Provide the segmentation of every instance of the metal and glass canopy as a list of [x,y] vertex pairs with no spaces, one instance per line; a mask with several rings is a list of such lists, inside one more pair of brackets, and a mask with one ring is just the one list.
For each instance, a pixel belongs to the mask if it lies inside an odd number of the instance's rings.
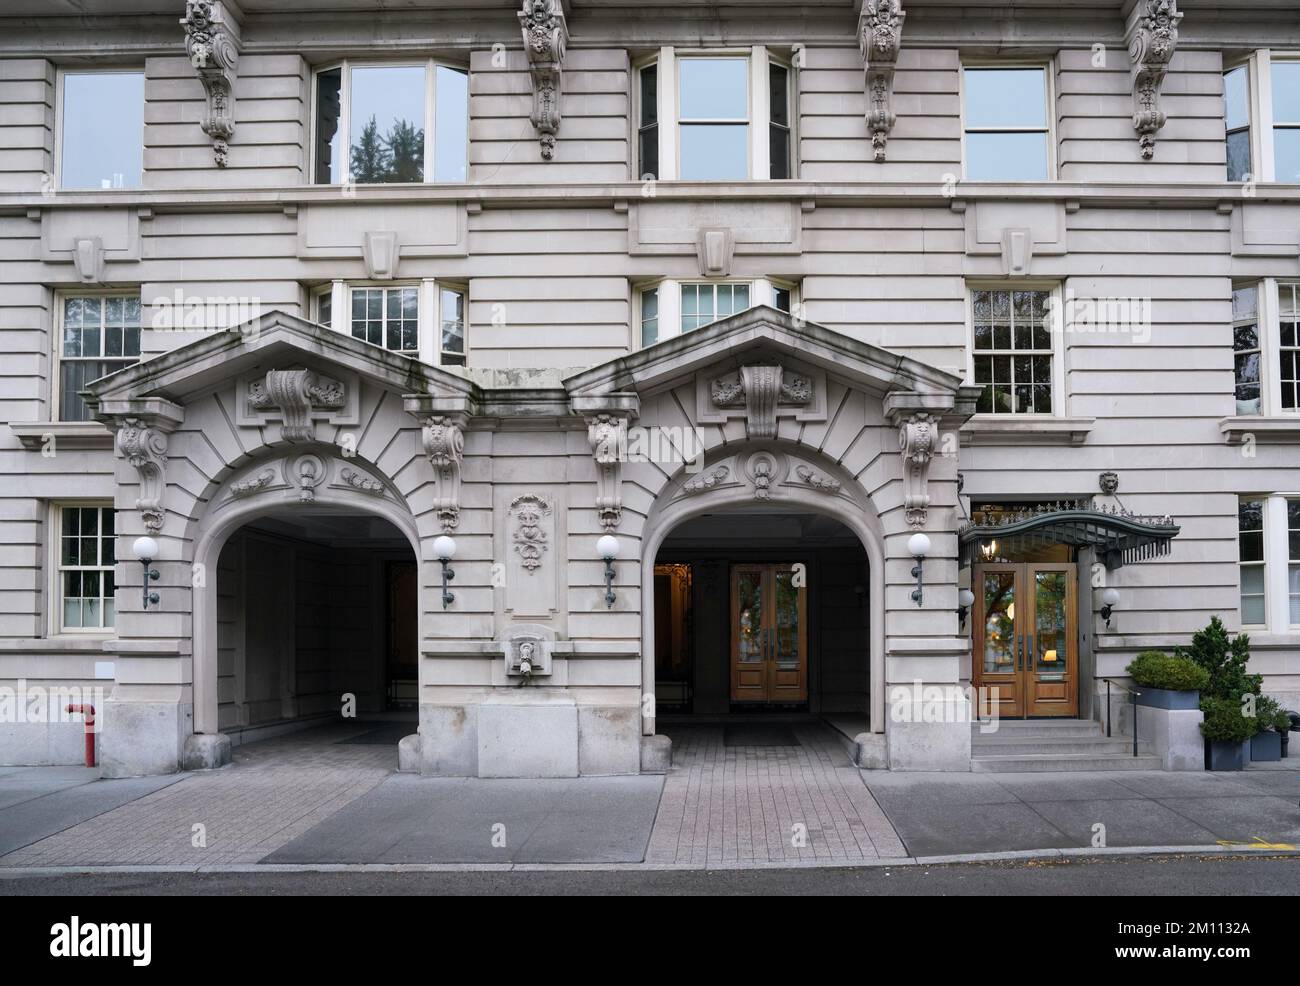
[[963,565],[1044,549],[1054,545],[1095,548],[1098,558],[1109,569],[1169,554],[1171,541],[1181,531],[1169,515],[1157,516],[1135,515],[1121,509],[1096,505],[1092,500],[1074,500],[1040,505],[985,521],[969,523],[959,531],[960,558]]

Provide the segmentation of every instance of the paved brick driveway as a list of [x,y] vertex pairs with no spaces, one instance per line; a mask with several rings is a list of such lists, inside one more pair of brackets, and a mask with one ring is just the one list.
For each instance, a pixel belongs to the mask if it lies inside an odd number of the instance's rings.
[[[798,746],[725,745],[723,726],[664,726],[662,730],[673,738],[673,769],[667,778],[646,861],[650,863],[708,866],[803,862],[808,863],[849,862],[906,856],[904,847],[835,736],[819,724],[793,726]],[[806,832],[806,845],[795,845],[799,831]]]

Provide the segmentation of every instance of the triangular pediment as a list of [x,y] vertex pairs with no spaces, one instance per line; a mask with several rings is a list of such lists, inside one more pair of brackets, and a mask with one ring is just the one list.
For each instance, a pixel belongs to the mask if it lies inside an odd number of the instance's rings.
[[219,331],[98,380],[87,388],[88,403],[93,406],[155,397],[183,405],[197,397],[225,386],[232,380],[262,375],[268,371],[306,368],[329,377],[356,378],[399,395],[417,395],[475,403],[478,387],[461,377],[282,311],[274,310],[232,328]]
[[704,373],[723,379],[747,367],[778,365],[829,374],[879,399],[901,394],[946,414],[968,416],[973,409],[973,391],[958,376],[922,362],[766,306],[759,306],[615,359],[567,378],[564,382],[575,405],[609,398],[616,394],[634,394],[643,398]]

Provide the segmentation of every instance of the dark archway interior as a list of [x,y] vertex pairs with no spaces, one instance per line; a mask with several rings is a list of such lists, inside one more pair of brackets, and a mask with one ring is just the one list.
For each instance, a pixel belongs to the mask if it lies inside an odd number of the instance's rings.
[[810,513],[776,513],[757,505],[753,510],[708,514],[683,522],[662,542],[654,569],[656,713],[665,719],[751,716],[833,717],[865,726],[869,715],[870,661],[869,565],[865,549],[852,531],[835,519]]
[[418,566],[409,541],[394,525],[380,517],[303,505],[252,521],[235,532],[222,548],[217,573],[218,658],[218,723],[238,744],[299,728],[346,718],[415,721],[418,702]]

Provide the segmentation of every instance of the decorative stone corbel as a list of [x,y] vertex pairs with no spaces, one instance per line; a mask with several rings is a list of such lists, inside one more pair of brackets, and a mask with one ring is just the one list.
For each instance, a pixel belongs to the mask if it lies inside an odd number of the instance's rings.
[[533,89],[533,106],[530,119],[539,136],[542,159],[550,161],[554,155],[556,139],[561,120],[561,106],[562,64],[568,39],[567,24],[560,0],[524,0],[522,10],[518,13]]
[[732,407],[743,404],[746,410],[746,432],[749,439],[768,439],[776,436],[778,409],[783,405],[806,406],[812,399],[812,380],[792,372],[787,378],[783,367],[779,365],[741,367],[736,376],[712,380],[710,389],[713,406],[720,408]]
[[186,0],[185,15],[180,22],[186,33],[186,51],[207,96],[206,114],[201,124],[202,130],[212,138],[215,161],[218,167],[226,167],[228,163],[229,140],[234,134],[233,87],[236,78],[240,44],[240,27],[235,8],[222,0]]
[[627,437],[628,421],[626,417],[604,413],[586,419],[588,426],[588,437],[597,471],[597,490],[596,505],[600,524],[605,533],[613,533],[617,528],[621,519],[621,478],[622,466],[627,457]]
[[75,241],[73,249],[73,259],[79,280],[83,283],[97,283],[103,281],[104,267],[104,252],[101,237],[91,237],[89,238],[79,238]]
[[1138,0],[1128,27],[1128,47],[1131,60],[1134,104],[1133,126],[1138,133],[1142,159],[1150,159],[1154,156],[1155,135],[1166,123],[1166,115],[1160,107],[1161,88],[1178,39],[1178,25],[1184,15],[1177,10],[1177,0]]
[[309,369],[269,370],[263,380],[250,383],[247,401],[249,409],[255,411],[278,411],[282,421],[282,437],[290,443],[315,441],[313,414],[320,411],[330,411],[344,407],[346,396],[342,382],[321,377]]
[[167,434],[161,429],[153,426],[144,418],[125,418],[117,430],[118,448],[131,466],[136,470],[139,478],[139,492],[135,506],[142,513],[145,529],[156,534],[162,529],[165,513],[163,502],[165,487],[165,469],[168,444]]
[[885,162],[887,138],[895,122],[896,116],[892,109],[893,83],[897,59],[901,48],[901,30],[906,15],[902,8],[901,0],[864,0],[859,22],[859,43],[864,62],[867,104],[866,119],[871,135],[875,163]]
[[463,414],[432,414],[423,419],[423,447],[434,473],[435,495],[434,507],[444,534],[452,532],[458,526],[460,507],[460,488],[464,441],[463,432],[467,419]]
[[936,450],[940,424],[938,416],[925,412],[917,412],[903,419],[900,423],[899,439],[904,471],[904,501],[905,519],[910,528],[919,529],[926,525],[930,500],[927,487],[929,467]]

